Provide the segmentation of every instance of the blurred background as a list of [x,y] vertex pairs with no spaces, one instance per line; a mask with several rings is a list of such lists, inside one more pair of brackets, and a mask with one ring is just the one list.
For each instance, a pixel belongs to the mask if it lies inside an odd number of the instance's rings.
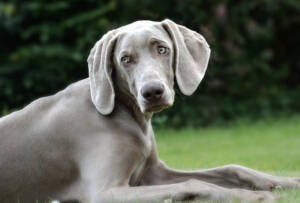
[[206,38],[211,47],[212,54],[206,76],[195,94],[191,97],[185,97],[178,90],[175,106],[155,116],[154,122],[156,126],[168,125],[173,127],[220,125],[242,118],[253,120],[299,114],[300,110],[300,0],[253,0],[249,1],[215,0],[204,1],[194,0],[142,0],[113,0],[109,1],[99,0],[61,0],[57,1],[41,0],[8,0],[0,2],[0,116],[21,108],[34,99],[57,92],[71,83],[87,77],[88,75],[86,59],[92,46],[107,31],[137,20],[146,19],[158,21],[168,18],[200,33]]

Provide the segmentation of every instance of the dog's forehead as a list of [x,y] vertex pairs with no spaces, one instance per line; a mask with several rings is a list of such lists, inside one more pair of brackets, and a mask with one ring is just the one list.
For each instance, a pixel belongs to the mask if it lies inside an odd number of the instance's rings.
[[[143,44],[140,42],[146,42],[148,39],[153,38],[164,41],[169,41],[168,36],[166,32],[162,27],[160,22],[148,21],[137,21],[135,22],[130,24],[119,28],[119,34],[122,42],[126,44],[134,42],[136,42],[139,44]],[[122,39],[126,39],[127,40],[122,40]]]

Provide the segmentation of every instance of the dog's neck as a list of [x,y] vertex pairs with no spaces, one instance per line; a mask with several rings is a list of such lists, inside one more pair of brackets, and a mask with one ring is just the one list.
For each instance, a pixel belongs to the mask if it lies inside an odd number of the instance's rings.
[[125,107],[129,112],[141,128],[143,132],[147,132],[148,131],[148,127],[151,126],[151,120],[153,113],[142,113],[138,105],[134,96],[130,94],[126,91],[121,89],[121,88],[116,87],[115,92],[116,90],[116,102],[119,103]]

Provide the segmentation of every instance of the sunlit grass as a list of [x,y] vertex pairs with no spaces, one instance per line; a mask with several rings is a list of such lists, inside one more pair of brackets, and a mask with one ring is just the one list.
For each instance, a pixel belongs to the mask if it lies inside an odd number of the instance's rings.
[[[217,127],[193,129],[171,130],[172,129],[159,130],[155,133],[158,145],[160,158],[171,167],[188,170],[215,167],[232,163],[243,165],[248,167],[277,175],[294,176],[300,176],[300,116],[287,119],[280,119],[269,121],[261,121],[256,123],[246,122],[241,122],[233,124],[229,127]],[[300,202],[300,191],[290,191],[286,192],[278,192],[281,197],[277,202],[283,203],[290,202]]]

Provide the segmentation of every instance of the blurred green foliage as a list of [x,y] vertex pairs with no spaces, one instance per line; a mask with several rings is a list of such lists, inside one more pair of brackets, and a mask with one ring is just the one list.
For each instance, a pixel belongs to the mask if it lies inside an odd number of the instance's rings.
[[288,115],[300,112],[300,1],[294,0],[253,0],[249,1],[217,0],[204,1],[194,0],[166,0],[160,1],[146,0],[142,1],[136,0],[103,1],[95,0],[62,0],[58,1],[34,0],[9,0],[0,2],[0,114],[5,114],[13,110],[20,108],[36,98],[54,93],[71,83],[87,76],[87,68],[86,59],[92,46],[106,31],[131,22],[142,19],[159,20],[169,18],[203,34],[212,48],[212,55],[206,77],[195,94],[191,97],[185,97],[178,91],[175,106],[155,117],[155,124],[168,124],[176,126],[191,125],[206,125],[225,121],[241,117],[253,118],[273,116],[283,112]]

